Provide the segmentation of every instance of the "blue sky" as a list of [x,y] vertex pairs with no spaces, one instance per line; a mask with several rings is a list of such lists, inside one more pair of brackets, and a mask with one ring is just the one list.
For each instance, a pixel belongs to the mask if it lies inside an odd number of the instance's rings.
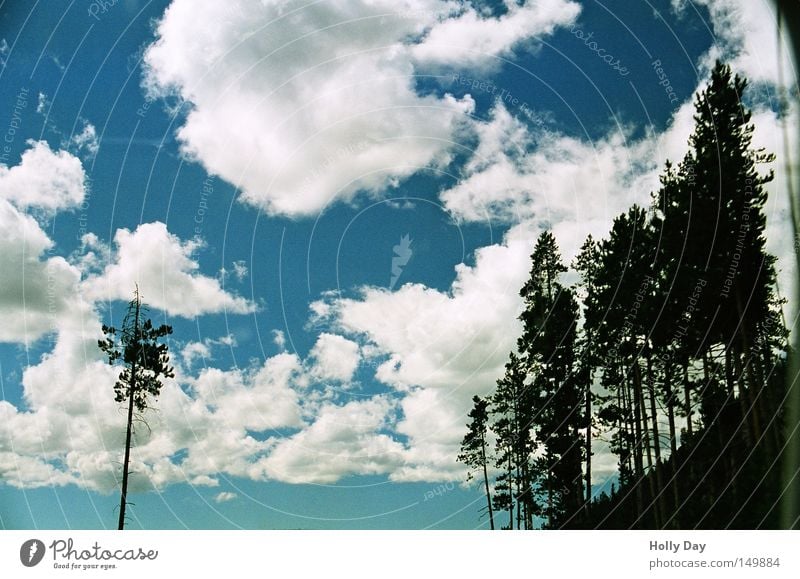
[[[137,433],[130,528],[481,528],[481,490],[460,485],[465,473],[455,460],[472,395],[490,393],[518,334],[519,289],[530,267],[528,258],[538,232],[551,227],[568,261],[589,233],[602,238],[614,216],[634,202],[646,203],[665,160],[682,158],[691,127],[692,97],[719,56],[751,80],[757,144],[781,153],[777,98],[778,60],[771,5],[763,0],[673,1],[344,2],[168,1],[120,0],[114,2],[0,3],[0,263],[5,273],[0,285],[0,526],[6,528],[111,528],[116,521],[117,488],[125,424],[111,390],[116,374],[96,349],[101,323],[118,324],[137,282],[154,319],[175,327],[169,345],[176,371]],[[769,250],[778,255],[786,289],[792,276],[785,198],[775,193],[768,204]],[[600,448],[594,481],[599,490],[614,474],[614,458]],[[783,191],[784,169],[781,164],[771,190]]]

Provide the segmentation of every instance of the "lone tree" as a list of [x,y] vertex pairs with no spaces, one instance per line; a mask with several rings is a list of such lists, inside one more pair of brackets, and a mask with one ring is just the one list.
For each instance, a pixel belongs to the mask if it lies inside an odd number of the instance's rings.
[[[98,341],[99,348],[108,355],[109,364],[114,365],[121,359],[124,366],[114,387],[116,402],[128,402],[127,415],[127,426],[118,529],[124,529],[129,470],[130,453],[133,430],[134,407],[140,414],[149,407],[149,396],[158,397],[162,386],[160,378],[170,378],[174,376],[173,368],[169,366],[168,348],[166,344],[159,344],[158,340],[172,333],[171,325],[162,325],[155,328],[150,319],[143,319],[147,309],[142,303],[140,294],[137,286],[120,330],[105,325],[101,328],[107,339]],[[119,332],[119,345],[116,341]]]
[[456,460],[464,463],[470,468],[467,480],[473,480],[473,470],[482,469],[491,531],[494,530],[494,521],[487,466],[487,429],[489,401],[474,395],[473,400],[474,405],[468,416],[472,419],[468,426],[468,431],[463,440],[460,453]]

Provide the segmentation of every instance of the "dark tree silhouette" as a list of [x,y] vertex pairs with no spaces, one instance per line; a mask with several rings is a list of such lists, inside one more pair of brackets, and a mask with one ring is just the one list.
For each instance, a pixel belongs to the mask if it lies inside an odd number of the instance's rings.
[[[695,125],[686,155],[677,166],[667,162],[649,209],[635,205],[618,216],[603,241],[587,240],[572,266],[581,280],[572,288],[565,288],[558,278],[566,271],[551,233],[542,233],[533,251],[530,277],[521,291],[523,332],[518,341],[519,358],[513,355],[496,393],[492,428],[498,443],[495,505],[508,509],[512,529],[514,506],[519,514],[526,488],[546,527],[631,528],[769,528],[798,525],[784,518],[794,503],[787,500],[782,520],[777,509],[786,490],[785,468],[794,461],[785,450],[795,420],[787,410],[787,356],[792,356],[781,309],[785,301],[777,293],[775,258],[766,252],[764,205],[772,172],[758,173],[758,165],[771,162],[774,156],[752,147],[751,113],[741,101],[748,83],[718,61],[707,87],[695,97]],[[618,476],[609,493],[591,500],[592,425],[618,458]],[[539,446],[521,452],[525,435]],[[579,324],[577,298],[584,304]]]
[[591,517],[592,483],[592,467],[593,411],[592,406],[594,398],[592,387],[593,386],[595,370],[598,364],[597,355],[597,349],[594,343],[594,331],[584,322],[590,309],[589,305],[590,299],[595,297],[597,292],[596,282],[599,266],[599,244],[589,235],[575,260],[573,267],[579,274],[581,278],[576,290],[582,293],[584,326],[579,339],[579,359],[577,363],[577,377],[584,390],[585,404],[584,413],[586,433],[585,438],[585,494],[586,516]]
[[523,324],[523,332],[518,342],[518,349],[524,361],[531,384],[529,398],[531,406],[530,414],[537,441],[544,449],[544,486],[547,497],[546,516],[550,527],[574,523],[575,516],[583,507],[583,479],[582,464],[585,440],[582,433],[585,423],[583,415],[585,387],[578,379],[576,371],[576,347],[578,308],[573,291],[562,284],[558,276],[566,270],[552,233],[547,231],[540,234],[531,256],[532,266],[529,279],[520,291],[525,307],[520,317]]
[[119,403],[127,402],[127,422],[118,529],[124,529],[127,500],[130,454],[133,431],[134,409],[141,414],[149,407],[150,397],[158,397],[162,387],[161,378],[170,378],[174,376],[173,368],[169,366],[168,348],[166,344],[162,344],[157,341],[173,332],[170,325],[154,327],[150,319],[144,319],[145,307],[142,303],[140,294],[137,286],[120,330],[103,324],[102,330],[107,339],[98,341],[98,346],[108,357],[108,361],[113,367],[120,359],[124,366],[114,387],[115,399]]
[[505,368],[505,375],[497,381],[497,387],[491,399],[491,410],[492,420],[490,427],[495,436],[495,466],[502,471],[497,479],[493,501],[496,510],[506,510],[510,513],[508,529],[514,529],[515,509],[517,528],[527,527],[532,524],[533,511],[530,475],[531,469],[531,454],[534,448],[531,433],[530,419],[526,409],[530,408],[527,398],[524,370],[521,361],[515,354],[511,353]]
[[474,470],[482,470],[491,531],[494,530],[494,520],[488,472],[487,442],[486,438],[487,432],[489,401],[474,395],[472,409],[467,416],[472,420],[467,426],[469,430],[462,441],[461,452],[456,459],[469,467],[468,480],[472,480]]

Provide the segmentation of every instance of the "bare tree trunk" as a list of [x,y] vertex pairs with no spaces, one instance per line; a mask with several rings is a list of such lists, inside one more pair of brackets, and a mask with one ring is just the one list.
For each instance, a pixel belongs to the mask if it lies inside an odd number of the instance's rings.
[[725,365],[726,385],[728,394],[732,395],[734,391],[734,378],[733,373],[731,351],[730,347],[725,347]]
[[481,448],[483,472],[489,517],[490,521],[490,529],[493,530],[495,529],[494,525],[492,504],[489,484],[488,473],[486,464],[485,441],[482,433],[481,438]]
[[646,406],[640,366],[638,358],[635,363],[634,372],[634,383],[636,390],[636,404],[640,408],[641,416],[641,423],[644,449],[647,461],[647,480],[649,491],[649,498],[646,510],[651,510],[656,528],[659,528],[658,513],[654,500],[657,494],[657,490],[654,478],[654,467],[650,437],[649,419]]
[[741,366],[741,361],[739,353],[735,350],[731,353],[738,391],[738,399],[741,415],[741,425],[745,442],[748,448],[753,448],[754,439],[749,422],[748,411],[743,375],[743,370]]
[[665,388],[669,426],[670,450],[670,456],[669,460],[671,467],[671,472],[672,476],[670,485],[672,489],[673,509],[678,510],[680,503],[677,482],[677,438],[674,407],[675,405],[675,394],[672,388],[672,366],[670,362],[665,362]]
[[675,402],[675,394],[672,388],[671,378],[672,370],[672,366],[667,362],[665,365],[665,388],[667,412],[668,414],[669,429],[670,449],[671,457],[676,455],[677,451],[677,437],[675,421],[675,414],[674,410]]
[[687,356],[683,362],[683,375],[684,387],[685,409],[687,420],[687,432],[690,436],[693,434],[692,413],[691,401],[690,386],[688,371],[689,362]]
[[[118,530],[124,530],[125,517],[129,472],[129,466],[132,435],[132,426],[136,380],[136,362],[138,358],[138,351],[131,365],[131,374],[129,386],[129,394],[127,420],[126,442],[123,466],[123,472],[120,503],[118,526]],[[134,343],[139,340],[139,317],[140,309],[138,289],[137,287],[134,327]]]
[[592,484],[592,409],[591,386],[591,373],[587,380],[585,398],[586,426],[586,463],[585,486],[586,490],[585,509],[585,514],[588,521],[591,514]]
[[657,511],[659,522],[656,527],[661,528],[661,523],[665,518],[665,512],[663,502],[663,485],[661,463],[660,436],[658,426],[658,418],[655,394],[655,380],[653,374],[652,358],[648,354],[647,359],[648,385],[650,408],[652,424],[653,442],[655,457],[655,465],[656,469],[655,474],[657,495],[656,493]]
[[630,395],[633,413],[633,429],[635,438],[632,451],[634,460],[636,497],[637,507],[637,518],[641,516],[643,512],[644,504],[641,482],[642,484],[644,475],[642,448],[642,436],[641,407],[639,403],[639,395],[636,386],[636,382],[634,379],[633,391]]

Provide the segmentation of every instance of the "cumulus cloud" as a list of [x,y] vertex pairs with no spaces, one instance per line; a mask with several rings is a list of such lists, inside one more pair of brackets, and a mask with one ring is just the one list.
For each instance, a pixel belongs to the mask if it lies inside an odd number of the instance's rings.
[[67,144],[67,145],[79,153],[84,152],[89,159],[93,159],[97,154],[99,150],[99,143],[94,125],[84,120],[83,125],[83,129],[79,132],[72,135]]
[[0,342],[15,342],[28,343],[55,329],[58,317],[70,314],[76,306],[76,286],[80,278],[80,272],[63,258],[53,254],[54,244],[34,217],[25,212],[52,214],[59,210],[70,209],[80,204],[84,197],[84,172],[79,160],[64,151],[53,152],[45,142],[31,142],[29,149],[25,151],[19,164],[10,168],[0,164],[0,269],[5,273],[0,278]]
[[442,167],[448,163],[453,139],[468,122],[465,115],[473,110],[473,99],[418,94],[415,89],[415,63],[435,63],[444,60],[443,44],[456,33],[472,39],[482,58],[506,52],[520,40],[549,32],[577,12],[577,5],[561,0],[539,0],[520,7],[509,1],[509,13],[501,18],[479,17],[470,7],[437,0],[356,0],[345,3],[258,2],[241,0],[229,2],[174,0],[157,26],[157,40],[147,49],[145,85],[152,95],[176,94],[192,106],[177,134],[185,155],[202,163],[207,170],[242,188],[241,199],[269,212],[297,216],[317,213],[335,199],[347,201],[360,192],[377,195],[426,166]]
[[327,405],[322,408],[313,424],[290,438],[280,441],[266,458],[259,465],[270,478],[293,483],[333,483],[348,475],[387,474],[397,469],[404,461],[404,447],[388,435],[379,431],[386,425],[387,415],[391,408],[391,403],[386,397],[374,397],[367,400],[350,402],[342,406]]
[[413,47],[412,53],[424,65],[430,64],[447,65],[453,67],[471,67],[497,63],[491,57],[507,55],[515,45],[535,37],[551,34],[558,26],[568,25],[576,19],[581,9],[577,3],[565,0],[531,0],[521,5],[515,1],[506,0],[507,13],[496,18],[482,16],[471,7],[454,18],[445,20],[434,26],[421,42]]
[[322,333],[317,340],[310,353],[312,361],[311,373],[320,380],[324,381],[328,380],[343,383],[348,382],[352,379],[361,359],[360,349],[358,344],[339,335]]
[[0,163],[0,197],[9,201],[22,210],[30,208],[40,209],[52,214],[60,210],[73,209],[80,205],[85,195],[84,183],[86,177],[80,160],[66,151],[53,152],[45,141],[28,141],[29,148],[23,153],[19,164],[10,168]]
[[208,407],[214,409],[215,416],[227,430],[249,430],[258,432],[285,427],[297,427],[302,424],[297,393],[290,386],[296,376],[302,374],[300,361],[296,355],[282,353],[268,359],[257,371],[230,370],[226,371],[214,368],[204,369],[199,376],[190,382],[199,399]]
[[[779,57],[776,8],[773,1],[767,0],[695,0],[695,4],[703,6],[708,10],[715,38],[716,44],[708,54],[703,64],[708,68],[716,57],[724,57],[734,69],[754,82],[763,82],[778,84],[781,77],[779,71],[782,66],[784,82],[795,84],[795,69],[789,56],[791,52],[791,44],[788,37],[781,38],[783,61]],[[684,0],[672,0],[673,8],[679,13],[698,9]]]
[[114,240],[116,250],[101,274],[91,276],[83,282],[82,288],[86,296],[94,300],[129,300],[135,284],[139,285],[140,291],[149,305],[163,310],[170,314],[186,317],[225,311],[240,314],[254,311],[255,305],[242,298],[225,291],[218,280],[201,274],[194,255],[202,244],[196,240],[183,241],[168,231],[165,224],[157,222],[140,225],[133,233],[125,228],[117,230]]
[[76,289],[81,273],[61,257],[49,254],[53,243],[33,218],[20,212],[4,199],[0,199],[0,268],[4,273],[0,278],[0,342],[11,342],[28,343],[37,339],[47,332],[54,331],[57,318],[70,312],[77,298]]
[[[137,421],[132,452],[131,490],[138,492],[178,482],[217,487],[219,474],[261,479],[265,473],[255,465],[276,443],[256,439],[252,433],[267,433],[269,439],[276,428],[302,428],[295,389],[302,380],[302,365],[297,358],[284,353],[248,370],[205,369],[197,376],[182,374],[165,382],[160,397],[144,415],[148,428]],[[118,487],[120,454],[125,434],[125,417],[111,390],[121,368],[112,368],[101,357],[95,341],[100,337],[100,325],[95,313],[86,309],[80,323],[60,328],[55,348],[38,363],[27,368],[23,375],[25,409],[0,400],[0,479],[20,488],[73,484],[105,493]]]
[[116,379],[116,372],[103,361],[96,345],[100,334],[100,324],[91,309],[77,304],[71,319],[60,317],[57,339],[52,350],[37,363],[25,368],[22,378],[25,408],[18,408],[6,401],[0,402],[0,447],[8,451],[4,460],[0,460],[0,478],[18,487],[57,486],[74,483],[98,490],[111,489],[116,483],[115,461],[120,461],[117,450],[124,441],[124,421],[110,391]]
[[213,500],[218,503],[228,502],[237,498],[238,498],[238,494],[228,491],[224,491],[217,494]]
[[588,233],[603,236],[614,217],[633,203],[648,204],[651,192],[659,188],[658,176],[667,158],[677,161],[683,158],[692,126],[692,104],[688,101],[676,111],[666,131],[659,133],[649,130],[644,138],[632,139],[629,127],[621,126],[600,139],[591,141],[541,128],[534,130],[513,115],[499,102],[492,108],[488,121],[476,127],[477,145],[458,182],[439,194],[445,206],[456,218],[467,221],[501,220],[509,223],[532,222],[542,228],[551,226],[567,258],[575,254]]
[[376,370],[376,378],[402,394],[400,405],[402,415],[395,430],[408,438],[407,461],[390,475],[393,480],[438,480],[459,478],[463,473],[455,461],[472,396],[489,394],[502,373],[508,354],[514,347],[521,328],[517,318],[523,306],[518,294],[530,268],[529,257],[537,231],[523,224],[511,229],[503,243],[482,248],[476,252],[474,266],[458,265],[456,279],[448,293],[415,284],[408,284],[393,292],[377,288],[364,288],[358,298],[332,298],[312,304],[312,309],[344,332],[357,336],[387,358]]

